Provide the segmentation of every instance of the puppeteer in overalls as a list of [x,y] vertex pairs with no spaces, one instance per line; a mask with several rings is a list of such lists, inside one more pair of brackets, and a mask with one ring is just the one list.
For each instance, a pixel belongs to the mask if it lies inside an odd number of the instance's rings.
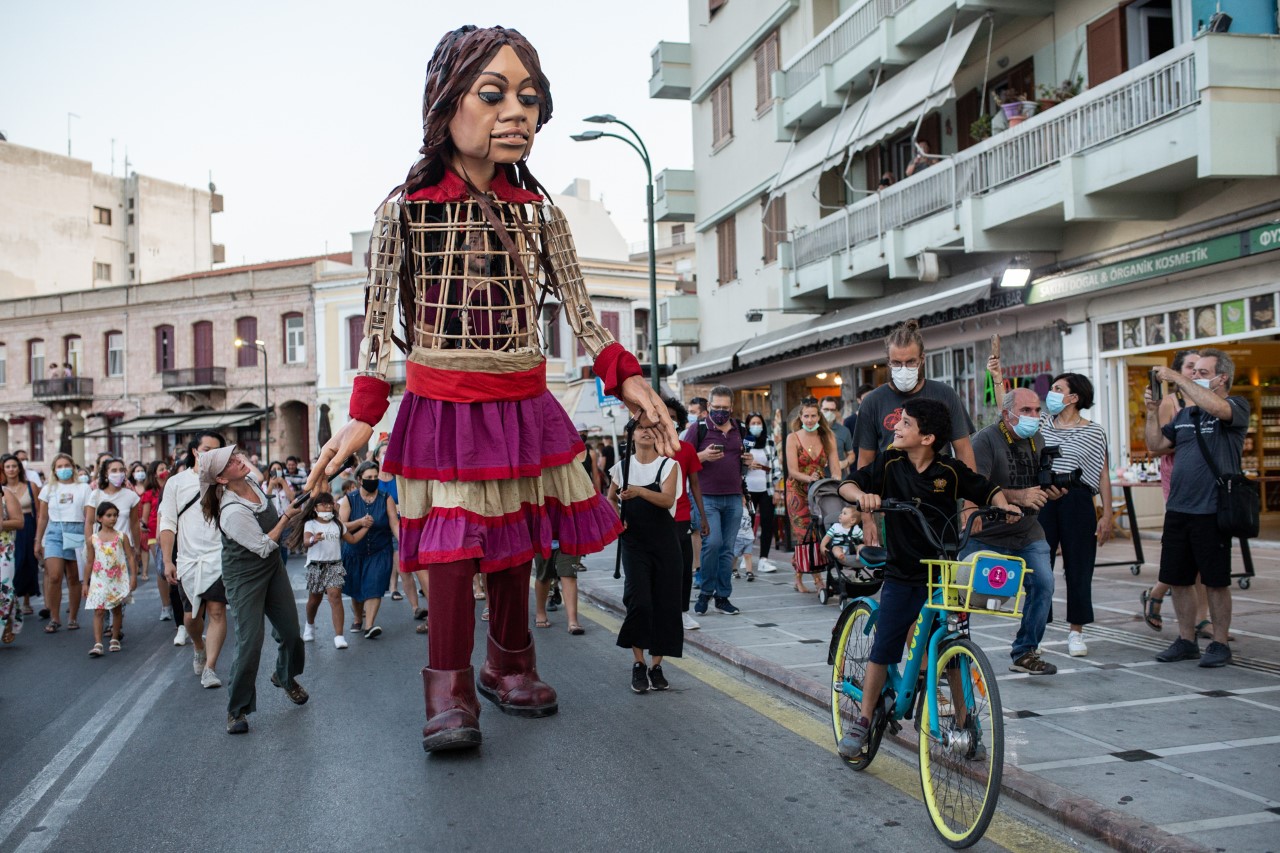
[[[311,487],[319,486],[318,471],[332,476],[351,453],[362,451],[387,408],[391,389],[385,378],[394,345],[407,350],[407,387],[385,452],[384,469],[397,475],[400,501],[400,571],[429,570],[429,665],[422,670],[427,718],[422,744],[428,752],[477,746],[481,741],[477,689],[506,713],[537,718],[557,712],[557,695],[538,675],[527,610],[532,556],[549,556],[553,539],[567,555],[594,554],[616,538],[621,525],[579,464],[585,449],[571,420],[547,388],[540,322],[544,306],[561,305],[569,325],[590,356],[606,390],[664,427],[662,451],[674,454],[677,438],[663,403],[642,377],[638,362],[595,320],[566,223],[525,165],[536,133],[551,118],[551,94],[534,48],[516,30],[466,26],[445,35],[427,67],[422,157],[378,210],[370,245],[365,331],[347,422],[324,447]],[[490,618],[486,658],[477,679],[471,666],[475,613],[471,582],[475,572],[486,572]]]

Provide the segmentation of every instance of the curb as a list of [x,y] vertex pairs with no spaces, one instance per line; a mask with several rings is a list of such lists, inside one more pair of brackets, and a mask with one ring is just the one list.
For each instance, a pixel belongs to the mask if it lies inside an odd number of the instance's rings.
[[[1093,800],[1078,795],[1037,775],[1006,764],[1003,772],[1001,794],[1049,815],[1065,826],[1083,833],[1123,853],[1210,853],[1210,849],[1162,830],[1138,818],[1114,811]],[[685,643],[782,689],[823,711],[829,710],[830,696],[821,683],[799,675],[779,665],[711,636],[695,632],[685,632]],[[625,608],[618,598],[580,585],[578,595],[617,615],[625,615]],[[907,726],[896,736],[886,731],[885,737],[912,751],[917,750],[917,741],[911,728]]]

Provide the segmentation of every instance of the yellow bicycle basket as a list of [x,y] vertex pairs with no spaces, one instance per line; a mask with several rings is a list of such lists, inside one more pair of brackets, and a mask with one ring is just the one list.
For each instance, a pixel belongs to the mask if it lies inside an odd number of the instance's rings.
[[928,571],[929,577],[930,606],[937,609],[1016,618],[1021,618],[1025,595],[1023,584],[1026,575],[1032,571],[1023,559],[988,551],[979,551],[964,561],[938,560],[922,560]]

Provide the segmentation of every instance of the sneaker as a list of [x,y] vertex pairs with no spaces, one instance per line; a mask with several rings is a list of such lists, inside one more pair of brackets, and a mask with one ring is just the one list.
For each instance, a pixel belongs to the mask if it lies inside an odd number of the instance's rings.
[[658,691],[664,691],[669,689],[669,684],[664,675],[660,665],[656,665],[648,669],[648,678],[651,689]]
[[249,729],[246,715],[242,713],[238,715],[228,715],[226,729],[228,734],[240,734],[247,733]]
[[308,623],[303,626],[302,639],[305,642],[313,642],[315,638],[314,628],[313,624]]
[[190,638],[185,625],[179,625],[178,627],[172,644],[177,647],[185,646],[188,642]]
[[1042,659],[1037,650],[1031,650],[1016,658],[1009,667],[1010,671],[1035,675],[1047,675],[1056,674],[1057,670],[1055,665]]
[[762,574],[773,573],[778,570],[775,564],[766,558],[761,558],[758,564],[758,573]]
[[1067,644],[1069,655],[1073,657],[1080,657],[1087,656],[1088,652],[1088,648],[1083,639],[1082,632],[1076,631],[1069,631]]
[[1232,662],[1232,653],[1229,647],[1225,644],[1214,641],[1209,643],[1201,657],[1199,666],[1204,667],[1222,667]]
[[348,643],[343,635],[338,635],[334,637],[334,645],[336,649],[344,649],[348,648]]
[[1186,660],[1195,660],[1201,658],[1201,653],[1197,643],[1179,637],[1164,651],[1155,656],[1158,662],[1174,662]]
[[740,613],[740,609],[733,605],[727,597],[717,597],[715,600],[715,609],[720,613],[724,615],[736,615]]
[[173,617],[172,607],[162,607],[160,613],[159,621],[172,621]]
[[650,686],[647,667],[641,662],[635,662],[632,669],[631,688],[637,694],[647,692]]
[[309,695],[301,685],[295,680],[291,679],[288,686],[282,686],[274,672],[269,679],[273,685],[284,690],[287,696],[294,704],[301,705],[306,703],[309,699]]
[[709,596],[704,594],[700,594],[694,606],[694,612],[700,616],[705,616],[708,610]]
[[695,620],[686,612],[682,614],[682,621],[684,630],[696,630],[700,628],[700,624]]
[[847,760],[853,760],[859,758],[868,739],[870,728],[870,721],[863,717],[859,717],[855,722],[851,723],[838,743],[837,747],[838,755]]
[[195,650],[193,657],[193,671],[195,675],[200,676],[206,671],[207,653],[205,650]]
[[203,669],[200,680],[202,688],[209,689],[221,688],[222,683],[214,670],[207,667]]
[[364,633],[364,639],[374,639],[378,637],[382,634],[382,629],[378,626],[374,626]]

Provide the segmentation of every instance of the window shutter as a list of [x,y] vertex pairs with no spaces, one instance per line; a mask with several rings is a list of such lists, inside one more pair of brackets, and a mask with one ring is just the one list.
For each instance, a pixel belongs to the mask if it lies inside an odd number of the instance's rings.
[[620,340],[620,312],[616,311],[601,311],[600,318],[601,325],[611,333],[615,340]]
[[357,370],[360,366],[360,350],[364,335],[364,317],[360,315],[355,315],[347,318],[348,354],[348,369]]
[[980,141],[973,138],[970,133],[970,127],[982,114],[978,89],[971,89],[956,100],[956,135],[959,150],[964,150]]
[[237,367],[256,367],[258,359],[258,350],[250,344],[258,338],[256,317],[243,317],[236,320],[236,336],[248,344],[237,349]]
[[193,328],[194,348],[194,368],[213,368],[213,327],[211,321],[201,321],[194,324]]
[[1122,73],[1126,65],[1126,44],[1123,8],[1117,8],[1086,26],[1088,85],[1093,87]]

